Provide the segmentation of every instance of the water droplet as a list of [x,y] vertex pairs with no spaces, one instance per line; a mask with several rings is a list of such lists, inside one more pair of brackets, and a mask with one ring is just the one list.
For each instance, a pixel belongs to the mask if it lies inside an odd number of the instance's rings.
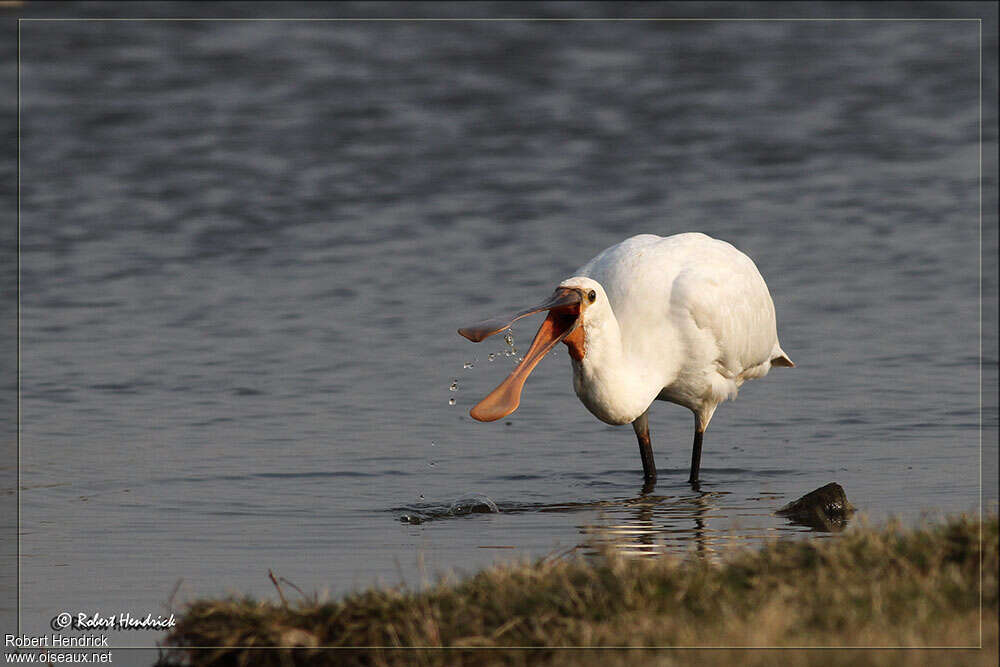
[[517,354],[517,349],[514,343],[514,339],[512,333],[508,330],[504,337],[504,341],[507,345],[508,349],[504,351],[504,356],[511,357]]
[[434,467],[436,464],[436,463],[432,461],[428,463],[430,467]]
[[456,400],[453,396],[452,398],[450,398],[448,403],[450,406],[454,406],[456,404]]
[[495,352],[491,352],[488,356],[488,361],[492,363],[495,359],[497,355]]
[[458,384],[457,379],[454,379],[449,388],[449,392],[450,391],[454,392],[458,390]]
[[419,497],[420,500],[424,500],[424,498],[425,498],[423,494],[420,494]]
[[474,363],[472,362],[465,362],[463,368],[465,369],[469,369],[474,367]]

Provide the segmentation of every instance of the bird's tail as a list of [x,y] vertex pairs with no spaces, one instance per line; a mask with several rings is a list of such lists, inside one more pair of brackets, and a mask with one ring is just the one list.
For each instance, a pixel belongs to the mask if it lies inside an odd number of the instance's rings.
[[777,347],[775,356],[772,357],[771,362],[771,367],[794,367],[795,363],[787,356],[781,348],[776,346]]

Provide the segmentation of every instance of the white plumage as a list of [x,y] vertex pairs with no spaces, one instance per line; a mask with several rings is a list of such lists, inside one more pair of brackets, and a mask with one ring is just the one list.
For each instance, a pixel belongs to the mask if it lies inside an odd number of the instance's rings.
[[774,305],[766,285],[752,260],[730,244],[696,232],[665,237],[646,234],[634,236],[603,251],[561,283],[549,301],[507,318],[497,318],[459,331],[474,342],[502,330],[521,317],[543,309],[550,311],[523,362],[505,381],[470,412],[483,422],[498,419],[518,408],[521,386],[541,357],[560,340],[570,346],[575,393],[592,414],[608,424],[633,424],[638,435],[647,481],[656,479],[648,430],[647,411],[656,398],[688,407],[695,415],[695,438],[690,481],[698,481],[702,435],[720,402],[734,397],[744,381],[765,376],[772,366],[794,366],[778,343]]

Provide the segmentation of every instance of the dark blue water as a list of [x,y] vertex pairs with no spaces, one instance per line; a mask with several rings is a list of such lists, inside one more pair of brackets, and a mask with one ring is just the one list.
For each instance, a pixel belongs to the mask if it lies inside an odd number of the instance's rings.
[[[496,560],[610,546],[628,552],[717,554],[773,537],[836,539],[772,515],[782,504],[829,481],[840,481],[852,502],[873,521],[979,510],[981,475],[994,499],[996,411],[980,412],[979,24],[972,22],[387,22],[32,22],[21,25],[21,629],[42,630],[58,610],[121,609],[160,613],[179,580],[175,601],[233,592],[272,596],[268,568],[303,588],[336,594],[377,582],[415,585],[443,570],[471,571]],[[466,413],[515,363],[499,337],[475,346],[454,333],[457,327],[537,301],[598,251],[633,234],[701,231],[731,242],[755,259],[773,294],[783,347],[798,365],[745,385],[737,401],[721,405],[706,436],[700,491],[685,484],[693,419],[685,409],[662,403],[650,415],[661,481],[645,496],[632,429],[608,427],[590,416],[572,393],[569,359],[561,345],[532,375],[517,413],[493,425],[474,422]],[[982,369],[987,392],[996,385],[995,339],[988,329]],[[522,353],[538,324],[530,319],[514,326],[514,344]],[[499,512],[467,513],[456,500],[487,497]],[[987,229],[982,257],[994,256],[997,237]],[[151,643],[144,635],[114,638],[121,645]]]

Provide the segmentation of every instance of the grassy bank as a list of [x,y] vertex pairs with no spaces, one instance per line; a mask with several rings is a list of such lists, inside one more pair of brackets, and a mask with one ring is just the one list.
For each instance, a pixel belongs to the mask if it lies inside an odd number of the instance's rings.
[[[998,521],[995,513],[982,523],[982,571],[980,567],[980,523],[967,516],[917,529],[886,528],[851,530],[833,539],[774,543],[758,550],[735,552],[716,565],[694,558],[629,559],[616,556],[494,567],[459,582],[443,582],[426,591],[369,590],[329,602],[264,602],[247,599],[201,600],[189,605],[168,640],[168,660],[186,664],[427,664],[548,664],[552,665],[723,664],[997,664],[997,601]],[[729,647],[947,647],[980,645],[980,571],[982,575],[982,650],[777,651],[552,649],[544,647]],[[192,649],[197,646],[234,647],[398,647],[449,646],[451,650],[345,649],[302,648],[296,650]]]

